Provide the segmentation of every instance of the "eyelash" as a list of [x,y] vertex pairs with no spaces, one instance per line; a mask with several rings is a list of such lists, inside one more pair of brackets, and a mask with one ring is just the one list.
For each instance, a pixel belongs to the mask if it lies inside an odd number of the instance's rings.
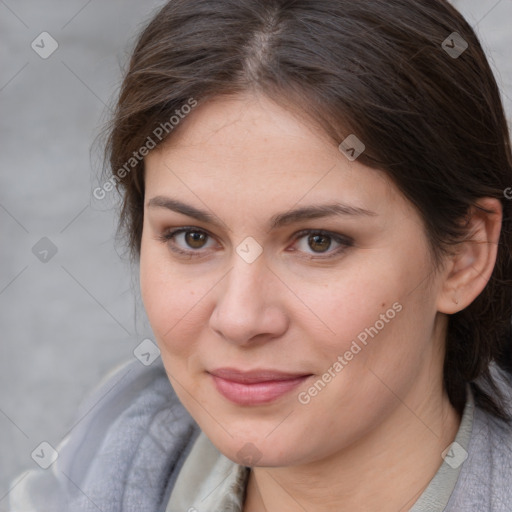
[[[348,248],[353,246],[353,240],[347,237],[329,231],[318,229],[304,229],[294,234],[294,244],[306,235],[318,235],[325,236],[340,244],[340,247],[327,253],[316,253],[319,255],[309,256],[305,256],[306,259],[315,260],[325,260],[333,258],[341,254]],[[199,258],[204,256],[200,253],[201,249],[188,251],[171,244],[176,236],[182,233],[195,232],[205,234],[208,238],[213,238],[207,231],[191,226],[187,226],[169,230],[157,236],[157,239],[163,243],[166,243],[173,252],[191,258]]]

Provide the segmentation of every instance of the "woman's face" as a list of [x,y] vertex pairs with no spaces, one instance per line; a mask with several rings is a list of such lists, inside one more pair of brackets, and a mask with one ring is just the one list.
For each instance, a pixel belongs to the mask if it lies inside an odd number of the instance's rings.
[[[422,222],[413,207],[383,173],[351,160],[310,125],[265,98],[250,95],[218,99],[199,105],[181,124],[169,142],[146,156],[145,203],[140,266],[142,298],[167,372],[179,398],[212,442],[230,459],[260,466],[282,466],[317,461],[347,448],[383,428],[406,409],[418,412],[431,394],[441,390],[443,353],[441,341],[444,315],[436,315],[441,279],[433,270]],[[173,229],[187,229],[166,238]]]

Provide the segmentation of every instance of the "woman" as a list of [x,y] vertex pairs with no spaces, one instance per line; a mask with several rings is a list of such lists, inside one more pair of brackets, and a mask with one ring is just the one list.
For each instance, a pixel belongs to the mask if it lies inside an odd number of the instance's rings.
[[116,184],[123,198],[120,220],[134,260],[140,264],[141,295],[162,359],[147,345],[138,358],[112,374],[79,411],[80,422],[58,450],[58,459],[47,471],[33,472],[12,492],[13,510],[192,511],[511,511],[512,495],[511,377],[512,373],[511,202],[504,193],[512,182],[509,135],[497,85],[475,34],[458,12],[444,0],[346,1],[255,0],[169,1],[138,39],[122,88],[107,145],[111,172],[95,195]]

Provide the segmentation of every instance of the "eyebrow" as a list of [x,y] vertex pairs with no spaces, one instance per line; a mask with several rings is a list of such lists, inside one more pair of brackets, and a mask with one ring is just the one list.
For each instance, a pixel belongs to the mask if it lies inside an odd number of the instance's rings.
[[[301,221],[310,219],[314,219],[332,216],[376,216],[379,214],[363,208],[347,205],[340,203],[329,203],[331,204],[314,205],[302,207],[274,215],[270,220],[270,228],[274,229]],[[200,221],[220,227],[221,223],[209,212],[187,204],[173,198],[162,196],[155,196],[148,201],[147,208],[164,208],[190,217]]]

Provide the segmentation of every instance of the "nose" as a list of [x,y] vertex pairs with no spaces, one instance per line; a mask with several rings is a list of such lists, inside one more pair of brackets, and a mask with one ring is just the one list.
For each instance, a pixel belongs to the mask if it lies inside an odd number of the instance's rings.
[[248,263],[235,254],[232,268],[216,288],[216,302],[210,317],[210,327],[227,341],[240,345],[246,345],[267,340],[281,336],[287,330],[289,321],[284,304],[285,298],[282,294],[284,286],[267,266],[262,256],[252,263]]

